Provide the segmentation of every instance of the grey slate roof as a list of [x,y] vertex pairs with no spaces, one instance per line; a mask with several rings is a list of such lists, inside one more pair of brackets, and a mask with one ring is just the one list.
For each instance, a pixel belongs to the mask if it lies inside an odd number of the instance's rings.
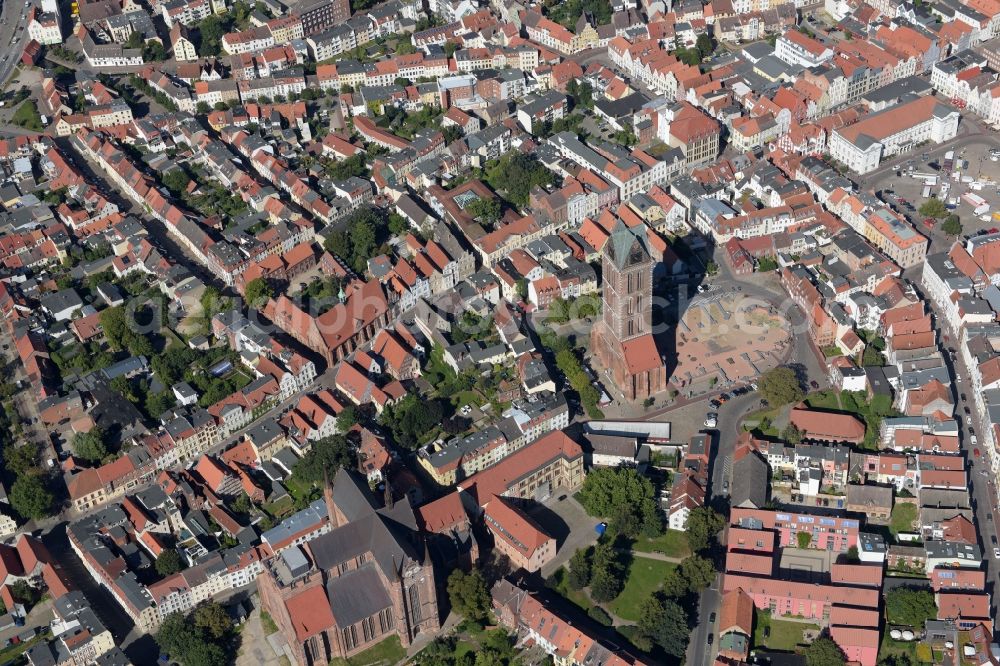
[[732,473],[731,506],[762,508],[767,501],[770,474],[768,465],[758,454],[750,453],[734,463]]
[[332,579],[327,586],[327,593],[331,609],[338,626],[345,627],[356,623],[392,606],[392,602],[373,565],[369,563],[345,575]]

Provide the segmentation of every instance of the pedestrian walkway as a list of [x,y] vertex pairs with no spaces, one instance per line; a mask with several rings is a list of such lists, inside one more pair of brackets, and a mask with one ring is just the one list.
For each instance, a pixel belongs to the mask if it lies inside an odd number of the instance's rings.
[[256,607],[250,615],[240,633],[242,642],[235,661],[236,666],[290,666],[290,661],[283,655],[279,657],[267,639],[267,632],[264,628],[261,619],[260,608]]

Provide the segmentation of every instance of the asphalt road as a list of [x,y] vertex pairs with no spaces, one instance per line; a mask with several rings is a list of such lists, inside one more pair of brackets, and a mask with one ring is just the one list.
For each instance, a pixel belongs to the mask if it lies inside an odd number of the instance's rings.
[[25,45],[29,40],[27,33],[27,12],[31,2],[23,3],[16,0],[3,2],[0,11],[0,62],[0,82],[6,82],[14,68],[18,64]]
[[895,176],[895,172],[908,161],[912,159],[920,160],[922,154],[927,153],[931,161],[942,156],[950,150],[957,150],[963,147],[989,141],[996,142],[996,134],[977,119],[968,114],[962,113],[957,136],[949,141],[938,144],[927,145],[922,149],[896,155],[875,170],[857,178],[859,184],[862,188],[881,189],[880,184],[889,175]]
[[[1000,562],[993,554],[994,545],[1000,537],[997,521],[997,495],[996,480],[990,470],[988,458],[977,457],[974,452],[977,448],[982,452],[984,444],[983,419],[973,398],[973,389],[969,379],[970,374],[960,353],[956,354],[956,360],[952,363],[947,349],[952,348],[958,351],[956,334],[946,324],[946,319],[931,299],[925,299],[934,315],[942,337],[941,344],[945,352],[944,356],[951,372],[956,410],[955,417],[959,424],[959,437],[963,452],[969,463],[969,490],[980,540],[986,572],[987,590],[992,596],[991,616],[995,622],[1000,621],[996,598],[993,594],[1000,571]],[[971,425],[979,443],[973,446],[968,430]],[[909,278],[920,291],[918,276],[913,275]],[[970,409],[971,414],[967,416],[964,412],[965,406]],[[956,380],[956,374],[962,377],[961,381]]]
[[[801,310],[784,296],[762,285],[730,275],[722,257],[716,259],[720,267],[720,275],[709,282],[717,289],[737,290],[749,297],[767,302],[784,314],[790,328],[792,344],[787,349],[783,363],[796,365],[800,376],[806,383],[814,381],[822,389],[828,385],[827,375],[822,368],[818,354],[804,329],[805,318]],[[731,399],[716,410],[719,415],[713,443],[710,494],[712,503],[726,502],[726,481],[731,482],[732,460],[742,421],[746,414],[760,407],[760,396],[755,391]],[[698,623],[692,634],[686,657],[687,666],[707,666],[714,662],[718,644],[715,622],[710,621],[714,614],[717,618],[721,603],[721,573],[700,596]],[[708,410],[707,400],[710,396],[702,397]],[[712,645],[707,641],[712,635]]]

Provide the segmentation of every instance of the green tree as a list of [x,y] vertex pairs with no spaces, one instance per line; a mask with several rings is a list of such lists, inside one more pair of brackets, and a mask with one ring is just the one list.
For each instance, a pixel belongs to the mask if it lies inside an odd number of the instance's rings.
[[482,622],[487,618],[491,604],[491,598],[486,584],[486,580],[478,569],[473,569],[470,573],[466,573],[460,569],[455,569],[449,576],[447,583],[447,590],[452,608],[465,618],[478,622]]
[[141,48],[144,42],[142,33],[133,29],[129,35],[123,46],[130,49],[136,49]]
[[702,32],[697,38],[695,47],[699,52],[703,59],[712,55],[714,48],[711,38],[707,32]]
[[807,549],[810,545],[812,541],[812,534],[808,532],[802,531],[797,533],[797,542],[798,548],[803,549]]
[[344,435],[339,434],[316,440],[308,452],[294,464],[293,476],[306,483],[318,483],[327,477],[332,478],[340,468],[354,468],[357,464],[356,453]]
[[41,596],[41,592],[30,584],[24,579],[20,579],[13,582],[11,586],[11,593],[15,601],[30,608],[40,600]]
[[352,406],[346,406],[336,418],[336,425],[338,432],[345,433],[358,423],[358,419],[357,410]]
[[338,181],[345,180],[351,177],[365,177],[368,173],[368,169],[362,154],[357,154],[347,158],[346,160],[332,161],[325,164],[324,169],[327,176],[334,180]]
[[886,614],[890,623],[918,628],[923,627],[926,620],[936,618],[937,612],[934,595],[930,590],[901,587],[893,589],[886,594]]
[[873,346],[867,344],[862,353],[861,364],[865,367],[879,367],[885,364],[884,356]]
[[596,569],[592,576],[590,584],[591,596],[594,601],[601,603],[610,601],[614,599],[621,593],[623,586],[620,578],[613,576],[607,569]]
[[436,399],[420,400],[416,395],[411,393],[406,396],[399,402],[386,408],[380,418],[380,422],[389,428],[396,444],[405,448],[414,449],[444,420],[444,409],[440,400]]
[[951,236],[957,236],[963,233],[963,226],[958,216],[953,214],[949,214],[942,225],[942,231]]
[[246,284],[244,295],[248,305],[256,309],[259,309],[269,302],[274,295],[273,287],[263,278],[255,278]]
[[791,368],[782,366],[775,368],[764,373],[759,380],[759,391],[773,408],[800,401],[804,395],[798,378]]
[[609,518],[609,526],[614,533],[632,537],[640,535],[656,536],[662,533],[663,519],[656,501],[655,490],[650,480],[630,467],[593,469],[587,476],[577,498],[589,515]]
[[944,203],[940,199],[933,197],[926,200],[918,209],[921,214],[927,217],[941,218],[947,215],[947,209]]
[[146,62],[160,62],[166,60],[167,54],[163,44],[156,40],[152,40],[144,44],[143,49],[143,57]]
[[668,598],[681,599],[687,596],[691,591],[690,585],[681,572],[679,566],[667,572],[664,577],[661,588],[662,593]]
[[572,589],[579,590],[589,585],[591,576],[591,564],[587,549],[578,549],[571,558],[569,564],[569,569],[567,582]]
[[198,606],[193,613],[194,625],[213,639],[220,639],[228,635],[234,629],[231,617],[222,605],[216,602],[207,602]]
[[592,599],[599,603],[607,602],[617,597],[621,592],[624,586],[625,570],[612,543],[603,540],[594,547],[591,570],[590,589]]
[[408,55],[416,52],[416,49],[412,42],[411,38],[407,36],[399,39],[396,48],[396,55]]
[[702,58],[700,51],[695,48],[679,48],[674,51],[675,57],[684,64],[691,66],[696,66],[700,65]]
[[807,666],[844,666],[846,659],[844,654],[838,645],[830,638],[825,635],[814,640],[806,649],[804,653]]
[[351,261],[352,251],[350,241],[346,233],[340,230],[336,230],[328,235],[323,242],[324,249],[346,261]]
[[693,552],[700,552],[708,548],[711,541],[725,527],[725,519],[712,508],[703,506],[692,509],[689,514],[686,526],[688,543]]
[[687,615],[683,608],[673,600],[663,598],[658,594],[652,594],[641,606],[638,625],[639,631],[664,650],[666,654],[678,659],[682,658],[686,650],[690,633]]
[[170,576],[181,571],[185,568],[183,560],[177,550],[171,548],[165,550],[158,555],[155,561],[155,569],[159,575],[165,577]]
[[40,519],[51,515],[53,509],[54,497],[47,487],[42,477],[36,474],[26,474],[18,477],[12,485],[9,497],[12,506],[18,514],[26,518],[35,519]]
[[683,559],[678,568],[681,575],[687,582],[691,590],[695,592],[699,592],[705,589],[715,580],[716,574],[715,566],[712,561],[707,558],[697,555],[693,555]]
[[498,200],[491,198],[477,198],[465,207],[465,211],[474,218],[488,225],[492,225],[499,221],[502,213],[502,208]]
[[794,423],[789,423],[781,434],[782,439],[788,443],[793,445],[801,443],[803,434]]
[[38,447],[33,441],[28,441],[19,446],[14,446],[12,442],[3,450],[4,458],[4,462],[7,469],[13,471],[16,476],[20,476],[35,468],[38,462]]
[[554,173],[550,171],[532,154],[528,154],[517,151],[511,151],[502,156],[498,161],[487,167],[486,174],[486,180],[493,189],[504,194],[506,199],[516,206],[522,208],[528,204],[530,191],[535,187],[552,185],[557,183],[559,179]]
[[175,195],[179,195],[185,192],[191,181],[186,171],[182,168],[177,167],[170,170],[163,174],[162,179],[163,185],[169,189]]
[[91,462],[98,462],[102,460],[107,456],[109,452],[104,440],[104,435],[101,429],[94,427],[89,432],[76,434],[73,440],[73,448],[74,454],[78,457]]
[[464,130],[459,126],[454,124],[450,124],[441,128],[444,138],[446,144],[450,144],[460,139],[465,135]]
[[231,25],[232,18],[224,18],[217,15],[211,15],[199,23],[198,28],[198,34],[200,38],[200,43],[198,46],[198,54],[202,57],[208,57],[220,55],[221,50],[221,39],[228,32]]
[[772,257],[766,256],[759,259],[757,263],[757,268],[758,272],[769,272],[777,270],[778,266],[777,261]]
[[529,291],[528,288],[528,281],[524,278],[518,278],[515,284],[515,290],[519,298],[523,301],[527,301]]

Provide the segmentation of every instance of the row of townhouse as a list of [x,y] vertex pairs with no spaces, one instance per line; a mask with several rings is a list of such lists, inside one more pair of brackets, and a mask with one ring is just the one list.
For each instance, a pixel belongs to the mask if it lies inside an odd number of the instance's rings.
[[340,197],[332,203],[325,198],[311,186],[309,182],[300,177],[287,167],[287,163],[273,155],[273,148],[259,137],[239,129],[234,128],[221,134],[222,140],[247,159],[258,174],[288,194],[292,201],[310,214],[328,224],[346,215],[365,200],[364,195],[355,201]]
[[901,216],[888,209],[880,201],[868,198],[864,200],[860,197],[842,188],[837,188],[826,201],[827,208],[883,252],[901,267],[908,268],[921,264],[925,259],[929,241]]
[[452,486],[503,460],[529,443],[548,433],[568,426],[569,410],[564,398],[559,394],[550,394],[533,407],[533,413],[525,419],[521,413],[513,413],[507,416],[495,426],[491,426],[468,436],[426,446],[418,451],[417,462],[442,486]]
[[640,81],[656,93],[664,95],[671,101],[677,101],[686,98],[687,90],[710,80],[710,74],[703,74],[698,67],[687,65],[681,62],[656,40],[652,39],[630,42],[624,37],[616,37],[609,42],[608,49],[609,59],[630,78]]
[[[880,638],[880,617],[874,609],[878,606],[883,576],[883,566],[880,560],[866,561],[871,548],[858,546],[863,537],[856,519],[736,507],[730,520],[719,631],[720,647],[726,657],[745,660],[748,651],[746,639],[752,634],[755,609],[780,617],[790,616],[810,619],[825,629],[848,658],[865,666],[875,666]],[[787,579],[779,564],[784,547],[797,547],[804,540],[810,549],[844,552],[853,546],[863,553],[861,564],[832,564],[825,581],[818,579],[806,583]]]
[[306,88],[306,82],[304,74],[298,70],[289,70],[282,72],[276,72],[272,75],[254,79],[238,81],[237,88],[240,99],[243,103],[258,100],[263,97],[274,98],[280,96],[286,98],[294,94],[299,96]]
[[90,32],[84,25],[80,24],[75,35],[79,38],[84,57],[88,65],[95,68],[130,67],[141,66],[144,62],[142,48],[127,48],[120,44],[115,43],[107,44],[99,44],[95,42]]
[[[67,530],[71,547],[95,582],[107,589],[117,603],[141,631],[152,632],[172,613],[187,613],[199,604],[221,594],[240,589],[253,582],[263,569],[262,560],[268,554],[265,548],[243,545],[209,554],[202,549],[200,559],[183,571],[148,585],[141,582],[136,572],[144,561],[147,565],[167,548],[168,541],[176,537],[183,541],[189,537],[192,529],[200,532],[206,525],[195,517],[202,512],[191,510],[181,518],[174,495],[183,494],[186,500],[198,499],[181,490],[165,476],[164,483],[130,496],[70,525]],[[238,528],[228,512],[203,500],[197,504],[227,527],[221,528],[228,532]]]
[[1000,469],[1000,358],[1000,330],[997,326],[994,295],[1000,282],[1000,263],[997,259],[1000,248],[1000,234],[993,233],[959,240],[947,252],[928,256],[920,279],[943,324],[958,341],[958,349],[969,372],[970,394],[975,404],[984,446],[993,471]]
[[108,136],[100,132],[81,129],[73,137],[74,146],[82,153],[96,162],[111,180],[124,194],[166,225],[170,234],[203,263],[207,265],[206,252],[213,242],[200,224],[191,219],[162,192],[153,178],[147,175],[123,152],[118,148]]
[[548,143],[556,149],[559,155],[597,174],[619,189],[619,201],[626,201],[636,194],[646,193],[655,186],[662,186],[679,173],[680,164],[676,162],[671,164],[653,157],[640,149],[626,150],[603,143],[593,147],[580,140],[574,133],[562,132],[549,138]]
[[572,32],[563,26],[547,18],[535,10],[527,10],[521,14],[520,19],[529,39],[543,46],[554,50],[564,55],[571,55],[580,51],[598,46],[601,40],[597,30],[584,19],[577,24],[577,33]]
[[423,78],[441,78],[453,73],[450,68],[450,60],[445,56],[430,56],[419,52],[412,54],[402,55],[374,63],[363,63],[350,59],[343,59],[333,63],[321,64],[317,66],[316,79],[319,86],[329,90],[338,90],[344,86],[359,88],[363,86],[381,86],[390,85],[400,78],[407,78],[413,80]]
[[967,49],[935,64],[931,74],[931,84],[940,96],[951,101],[951,103],[975,113],[991,124],[1000,123],[1000,84],[996,72],[987,68],[987,58]]
[[193,27],[214,13],[213,0],[168,0],[159,4],[159,10],[167,27],[171,29],[178,24],[187,27]]

